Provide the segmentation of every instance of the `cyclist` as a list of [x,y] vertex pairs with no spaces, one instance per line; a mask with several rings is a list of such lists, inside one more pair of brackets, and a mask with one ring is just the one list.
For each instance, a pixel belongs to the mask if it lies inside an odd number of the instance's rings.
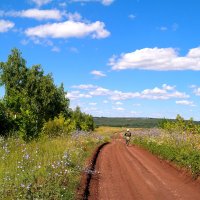
[[131,133],[129,129],[128,128],[124,135],[126,143],[127,147],[129,143],[131,138]]

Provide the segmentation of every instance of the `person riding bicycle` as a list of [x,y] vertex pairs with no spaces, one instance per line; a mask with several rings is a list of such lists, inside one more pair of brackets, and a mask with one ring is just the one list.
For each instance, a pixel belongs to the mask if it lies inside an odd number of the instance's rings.
[[128,145],[130,141],[131,137],[131,133],[129,129],[128,128],[124,135],[126,143],[126,145]]

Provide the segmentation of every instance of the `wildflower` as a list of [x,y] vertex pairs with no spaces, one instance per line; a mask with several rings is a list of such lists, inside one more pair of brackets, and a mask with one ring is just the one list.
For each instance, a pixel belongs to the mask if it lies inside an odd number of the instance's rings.
[[28,154],[24,155],[23,158],[25,158],[27,161],[30,157],[30,155]]
[[69,156],[68,152],[64,152],[63,160],[64,159],[70,158],[69,157]]

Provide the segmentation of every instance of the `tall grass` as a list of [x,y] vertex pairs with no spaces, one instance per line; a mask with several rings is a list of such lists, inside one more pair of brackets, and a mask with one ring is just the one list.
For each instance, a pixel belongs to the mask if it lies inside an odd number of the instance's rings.
[[133,143],[143,147],[162,158],[173,162],[179,166],[182,167],[187,168],[193,175],[196,179],[200,174],[200,135],[196,134],[194,134],[182,133],[182,134],[174,132],[170,134],[167,132],[161,129],[144,129],[140,130],[137,130],[133,131],[134,135],[133,136]]
[[[1,199],[11,200],[16,199],[65,199],[69,200],[75,198],[77,188],[79,184],[82,171],[88,172],[85,166],[85,161],[92,153],[96,147],[109,139],[107,132],[100,129],[94,133],[76,132],[69,136],[53,138],[42,138],[37,141],[33,141],[29,143],[25,143],[23,140],[11,138],[6,140],[2,138],[0,140],[0,156],[1,160],[0,165],[0,195]],[[109,133],[113,133],[111,130]]]

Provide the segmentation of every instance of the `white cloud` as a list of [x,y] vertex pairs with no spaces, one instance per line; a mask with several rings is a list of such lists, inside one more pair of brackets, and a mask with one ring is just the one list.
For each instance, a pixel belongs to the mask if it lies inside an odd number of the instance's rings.
[[30,41],[24,39],[19,42],[23,45],[27,45],[29,42]]
[[119,102],[114,103],[117,105],[123,105],[123,103],[118,101]]
[[109,102],[106,100],[104,100],[103,103],[106,104]]
[[162,26],[158,28],[162,31],[167,31],[169,29],[167,27],[163,26]]
[[125,109],[121,107],[116,107],[112,109],[119,111],[124,111]]
[[64,12],[60,12],[59,10],[55,9],[49,10],[33,9],[27,9],[29,10],[16,11],[12,11],[4,12],[4,16],[14,17],[18,17],[31,18],[38,20],[47,20],[49,19],[60,20],[62,17],[63,16],[67,14]]
[[156,88],[150,89],[146,89],[142,91],[138,92],[124,92],[116,90],[111,90],[101,87],[93,85],[86,85],[72,86],[73,88],[85,90],[88,92],[85,94],[84,92],[82,96],[78,95],[82,98],[86,97],[85,96],[86,94],[89,95],[90,97],[101,96],[106,96],[110,99],[115,101],[119,101],[124,100],[137,98],[141,99],[160,100],[166,100],[176,98],[174,99],[185,98],[189,98],[189,95],[185,94],[187,93],[180,92],[174,89],[176,87],[174,86],[170,86],[166,84],[163,84],[162,88],[154,87]]
[[112,5],[111,4],[115,1],[113,0],[71,0],[71,2],[80,2],[84,3],[95,2],[99,2],[106,6]]
[[171,48],[159,48],[155,47],[157,48],[146,48],[134,51],[134,52],[122,54],[118,57],[114,56],[110,58],[109,63],[113,70],[137,69],[146,70],[164,71],[173,70],[192,70],[199,71],[200,69],[200,47],[190,49],[187,55],[182,57],[178,55],[178,53],[175,49]]
[[6,32],[13,28],[15,25],[13,22],[6,20],[0,20],[0,33]]
[[79,85],[76,85],[72,86],[72,88],[85,90],[97,88],[97,86],[90,84],[83,84]]
[[138,103],[134,103],[136,104],[133,104],[133,106],[137,106],[137,107],[142,105]]
[[114,1],[115,0],[102,0],[102,2],[101,0],[102,4],[107,6],[112,4]]
[[79,13],[75,12],[76,13],[68,13],[67,16],[70,22],[71,21],[79,21],[83,18],[82,17]]
[[101,87],[97,87],[97,88],[89,92],[90,95],[93,96],[105,96],[110,95],[110,91],[111,90],[107,89]]
[[196,96],[200,96],[200,88],[198,87],[196,87],[193,91]]
[[28,9],[30,10],[26,10],[19,12],[18,11],[18,16],[20,17],[33,18],[39,20],[44,20],[51,19],[60,20],[62,17],[62,13],[58,10],[54,9],[56,10],[44,10],[32,9]]
[[70,46],[69,51],[74,53],[78,53],[80,51],[75,47],[71,47]]
[[34,44],[44,46],[51,46],[52,47],[53,46],[53,42],[51,40],[47,39],[45,39],[41,40],[40,38],[32,37],[33,38],[29,38],[33,41]]
[[68,92],[66,95],[67,98],[74,100],[74,99],[87,98],[91,98],[92,96],[88,94],[83,94],[79,92],[81,91],[71,91],[73,92]]
[[70,21],[64,21],[66,22],[47,24],[38,26],[26,29],[25,32],[26,35],[31,37],[50,38],[69,38],[73,37],[78,38],[82,38],[87,36],[91,36],[94,39],[107,38],[110,34],[110,32],[105,29],[104,26],[105,26],[103,22],[97,21],[93,23],[89,23]]
[[133,111],[129,112],[133,115],[140,115],[141,113],[142,112]]
[[196,88],[197,86],[193,84],[194,85],[190,85],[189,88]]
[[49,3],[53,0],[32,0],[32,2],[34,2],[37,6],[41,6]]
[[166,84],[163,84],[162,86],[164,90],[174,90],[175,88],[175,86],[171,86]]
[[65,2],[59,3],[59,6],[62,7],[66,7],[67,5],[67,3]]
[[172,30],[175,31],[179,28],[179,25],[176,23],[175,22],[172,26]]
[[98,105],[97,104],[96,102],[92,102],[90,103],[89,104],[89,105],[94,106]]
[[105,74],[101,71],[94,70],[90,72],[91,74],[97,76],[101,77],[105,77],[107,75]]
[[60,52],[60,48],[59,48],[55,46],[51,49],[51,51],[56,52]]
[[132,14],[131,13],[128,17],[132,20],[136,18],[136,16]]
[[193,102],[194,101],[183,100],[179,100],[181,101],[176,101],[176,104],[185,105],[191,106],[195,106]]
[[152,89],[146,89],[143,91],[142,92],[143,95],[160,95],[165,94],[168,92],[166,90],[158,88],[159,87],[156,87]]

